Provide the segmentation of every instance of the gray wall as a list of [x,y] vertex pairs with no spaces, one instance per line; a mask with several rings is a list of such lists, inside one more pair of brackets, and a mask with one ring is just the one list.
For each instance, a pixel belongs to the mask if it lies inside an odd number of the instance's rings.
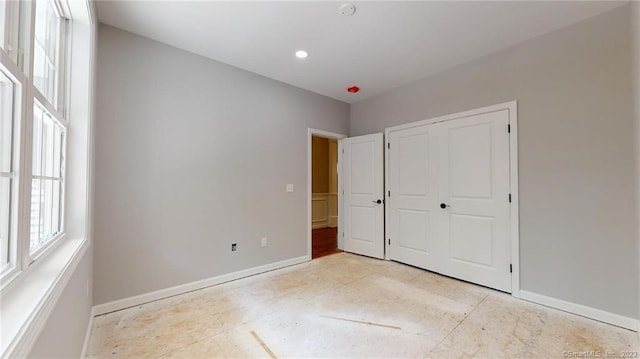
[[92,303],[91,290],[87,291],[87,282],[91,283],[92,269],[92,251],[91,246],[81,260],[71,278],[57,302],[53,311],[29,356],[31,358],[79,358],[81,353],[91,313]]
[[[95,249],[95,274],[94,303],[99,304],[244,269],[307,255],[306,213],[307,159],[307,127],[347,134],[349,124],[349,105],[210,60],[102,24],[99,30],[97,75],[95,205],[94,237]],[[295,184],[295,193],[285,193],[286,183]],[[269,247],[260,248],[260,237],[269,238]],[[238,243],[238,252],[230,252],[231,243]]]
[[630,71],[631,67],[629,5],[616,10],[537,38],[353,105],[351,109],[351,136],[383,131],[387,127],[513,100],[518,100],[519,153],[521,289],[631,317],[638,318],[638,245],[635,235],[636,210],[634,203],[634,128]]

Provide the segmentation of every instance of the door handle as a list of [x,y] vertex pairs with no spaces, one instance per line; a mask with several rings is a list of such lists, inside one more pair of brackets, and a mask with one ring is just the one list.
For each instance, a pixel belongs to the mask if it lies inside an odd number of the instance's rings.
[[372,201],[372,203],[381,204],[383,201],[379,199],[378,200]]
[[451,206],[445,203],[441,203],[440,206],[440,208],[444,209],[448,207],[449,207]]

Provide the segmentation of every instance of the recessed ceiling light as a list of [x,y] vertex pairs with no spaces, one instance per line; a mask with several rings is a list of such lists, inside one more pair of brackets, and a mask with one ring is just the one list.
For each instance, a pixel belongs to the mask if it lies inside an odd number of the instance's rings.
[[303,59],[308,57],[308,52],[303,50],[297,50],[295,54],[297,58]]

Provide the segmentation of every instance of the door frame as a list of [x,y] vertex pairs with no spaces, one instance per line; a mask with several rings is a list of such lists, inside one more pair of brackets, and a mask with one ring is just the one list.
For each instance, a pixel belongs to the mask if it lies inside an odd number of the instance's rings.
[[[396,126],[385,128],[385,142],[386,142],[384,159],[385,163],[385,203],[390,203],[388,185],[390,182],[390,158],[388,149],[389,143],[390,133],[395,131],[451,120],[463,118],[503,110],[508,110],[511,135],[509,137],[509,162],[511,203],[510,210],[510,227],[509,231],[511,250],[512,276],[511,279],[512,288],[511,295],[520,299],[520,278],[519,243],[519,203],[518,180],[518,137],[517,114],[517,100],[442,116]],[[390,261],[389,254],[390,249],[388,233],[390,214],[389,206],[385,204],[385,259]]]
[[337,140],[338,144],[338,157],[337,161],[338,171],[338,231],[337,236],[338,244],[338,248],[342,250],[343,242],[341,228],[343,227],[342,206],[342,182],[341,169],[342,139],[347,138],[347,135],[321,130],[310,128],[308,128],[307,141],[308,142],[307,147],[307,247],[308,245],[307,258],[308,261],[312,260],[312,137],[315,136]]

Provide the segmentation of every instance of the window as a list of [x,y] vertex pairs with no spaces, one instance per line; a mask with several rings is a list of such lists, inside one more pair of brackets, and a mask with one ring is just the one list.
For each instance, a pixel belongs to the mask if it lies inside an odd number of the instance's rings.
[[6,46],[6,41],[5,37],[6,37],[5,33],[7,32],[7,20],[6,22],[7,16],[6,17],[7,9],[7,1],[5,0],[0,0],[0,20],[3,22],[0,22],[0,48],[5,48]]
[[[91,83],[93,62],[92,53],[97,26],[94,16],[95,7],[93,2],[61,0],[0,0],[0,299],[0,315],[2,319],[2,338],[0,342],[0,357],[24,357],[37,339],[34,335],[42,323],[38,318],[48,318],[55,306],[41,304],[54,303],[66,283],[62,278],[68,278],[85,255],[90,245],[88,238],[89,208],[90,158],[86,152],[91,145],[92,99]],[[71,158],[74,170],[66,176],[67,157]],[[66,206],[64,198],[71,191],[75,200]],[[69,239],[64,227],[78,228]],[[71,125],[66,115],[67,109],[71,110],[74,121]],[[70,181],[78,185],[70,191],[64,185]],[[67,156],[67,143],[70,150],[79,156]],[[70,226],[65,224],[65,218],[74,217]],[[72,58],[77,65],[73,71],[69,65]],[[89,106],[68,106],[75,102]],[[77,85],[72,87],[67,84],[72,79]],[[72,16],[80,21],[74,23],[70,20]],[[73,141],[69,141],[68,135],[73,136]]]
[[66,49],[68,20],[62,15],[64,7],[59,0],[36,0],[32,1],[0,0],[0,55],[0,102],[0,289],[16,278],[36,260],[45,254],[54,242],[64,236],[64,195],[67,122],[64,117],[63,105],[66,100],[64,88],[67,71],[67,61],[64,55]]
[[[19,21],[21,5],[21,2],[13,0],[0,0],[0,50],[3,50],[14,63],[17,64],[19,33]],[[23,5],[23,9],[26,10],[26,9]]]
[[61,233],[62,229],[62,204],[65,143],[64,145],[65,129],[56,119],[40,105],[36,103],[34,107],[33,126],[33,149],[31,199],[30,254],[34,252]]
[[10,227],[12,216],[12,190],[14,177],[13,166],[13,131],[15,86],[13,82],[4,72],[0,71],[0,273],[4,273],[11,268],[13,263],[12,256],[13,245]]
[[43,96],[46,103],[34,101],[32,124],[32,173],[30,211],[30,229],[29,254],[33,255],[63,232],[63,205],[65,137],[65,120],[57,113],[47,110],[47,108],[58,109],[61,98],[60,84],[64,67],[62,57],[64,20],[60,14],[56,5],[52,0],[35,0],[35,18],[33,72],[33,84]]
[[58,94],[58,81],[62,67],[61,54],[62,18],[51,0],[39,0],[35,2],[36,11],[35,20],[33,77],[35,85],[46,99],[57,108]]

